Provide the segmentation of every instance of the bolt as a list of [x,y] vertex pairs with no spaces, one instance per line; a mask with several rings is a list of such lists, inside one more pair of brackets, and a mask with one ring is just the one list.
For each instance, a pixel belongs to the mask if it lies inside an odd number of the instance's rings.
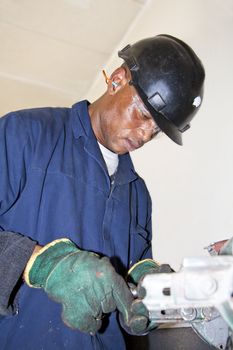
[[205,319],[210,320],[218,316],[218,313],[216,309],[212,307],[205,307],[201,309],[202,315]]
[[182,317],[185,321],[191,321],[195,319],[197,314],[196,309],[192,308],[182,308],[180,312]]

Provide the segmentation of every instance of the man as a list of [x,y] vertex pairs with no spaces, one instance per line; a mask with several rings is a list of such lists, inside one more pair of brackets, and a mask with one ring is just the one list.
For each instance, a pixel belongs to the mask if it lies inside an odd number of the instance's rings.
[[1,349],[108,349],[125,349],[122,327],[134,334],[140,334],[147,329],[147,314],[134,308],[135,303],[123,278],[131,266],[143,259],[151,257],[151,203],[149,194],[143,181],[134,170],[129,154],[162,132],[178,144],[182,144],[182,136],[201,103],[204,72],[201,62],[189,46],[172,36],[162,35],[142,40],[121,50],[118,55],[124,60],[124,64],[113,72],[107,82],[107,90],[98,100],[90,104],[86,101],[79,102],[71,108],[43,108],[14,112],[0,119],[0,160],[1,164],[0,185],[0,271],[1,275],[0,308],[2,316],[0,338]]

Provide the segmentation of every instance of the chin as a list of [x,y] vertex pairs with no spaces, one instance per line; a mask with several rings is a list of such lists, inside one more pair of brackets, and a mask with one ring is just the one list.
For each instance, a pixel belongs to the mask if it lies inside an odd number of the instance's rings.
[[127,153],[127,150],[122,150],[118,148],[113,146],[114,147],[108,147],[109,150],[114,153],[120,155]]
[[114,144],[116,145],[112,145],[112,148],[110,145],[109,150],[112,151],[114,153],[119,154],[117,155],[122,155],[128,153],[129,153],[128,149],[127,149],[124,147],[120,145]]
[[117,153],[119,155],[123,155],[129,153],[129,151],[127,150],[121,150],[123,151],[114,152]]

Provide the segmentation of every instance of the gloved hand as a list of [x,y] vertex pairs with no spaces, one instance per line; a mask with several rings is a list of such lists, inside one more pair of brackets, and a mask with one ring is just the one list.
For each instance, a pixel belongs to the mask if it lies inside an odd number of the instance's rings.
[[155,273],[159,272],[160,266],[160,265],[153,260],[151,259],[144,259],[146,260],[142,260],[132,266],[128,272],[127,276],[127,280],[129,283],[133,283],[136,287],[141,279],[146,275],[151,273]]
[[[173,271],[170,266],[166,264],[160,265],[151,259],[146,259],[141,261],[140,261],[131,267],[131,268],[128,272],[127,281],[133,293],[137,293],[137,298],[133,302],[131,308],[132,313],[137,316],[137,324],[134,325],[134,330],[132,334],[147,334],[151,330],[156,328],[160,325],[154,321],[149,320],[149,313],[147,309],[142,300],[145,295],[145,291],[142,287],[141,289],[139,283],[147,274],[160,273],[167,273]],[[145,317],[148,320],[145,323]],[[125,328],[129,333],[131,332]],[[140,315],[141,317],[141,324],[140,321]]]
[[139,316],[140,324],[138,327],[138,316],[131,313],[131,306],[133,299],[132,295],[124,279],[119,275],[115,271],[107,257],[101,258],[96,254],[78,249],[76,245],[67,239],[60,239],[52,242],[44,247],[30,259],[25,270],[24,277],[27,284],[31,287],[43,288],[46,293],[54,300],[62,304],[62,318],[65,324],[69,327],[93,334],[96,333],[101,326],[102,322],[101,320],[103,313],[109,313],[118,308],[124,323],[130,330],[134,331],[134,325],[140,329],[140,325],[144,326],[147,320],[143,316]]

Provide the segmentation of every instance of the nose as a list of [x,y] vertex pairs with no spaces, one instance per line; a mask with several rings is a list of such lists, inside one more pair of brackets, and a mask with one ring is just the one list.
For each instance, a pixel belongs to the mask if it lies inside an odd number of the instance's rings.
[[155,119],[150,118],[145,120],[144,121],[142,125],[141,124],[141,129],[143,134],[146,139],[149,138],[150,140],[156,131],[157,125],[154,120]]
[[153,118],[149,118],[147,121],[148,125],[148,128],[154,131],[157,130],[155,129],[159,127],[157,125]]
[[155,123],[146,121],[148,122],[143,123],[138,129],[138,135],[141,140],[143,143],[143,144],[151,140],[155,133],[156,127]]

